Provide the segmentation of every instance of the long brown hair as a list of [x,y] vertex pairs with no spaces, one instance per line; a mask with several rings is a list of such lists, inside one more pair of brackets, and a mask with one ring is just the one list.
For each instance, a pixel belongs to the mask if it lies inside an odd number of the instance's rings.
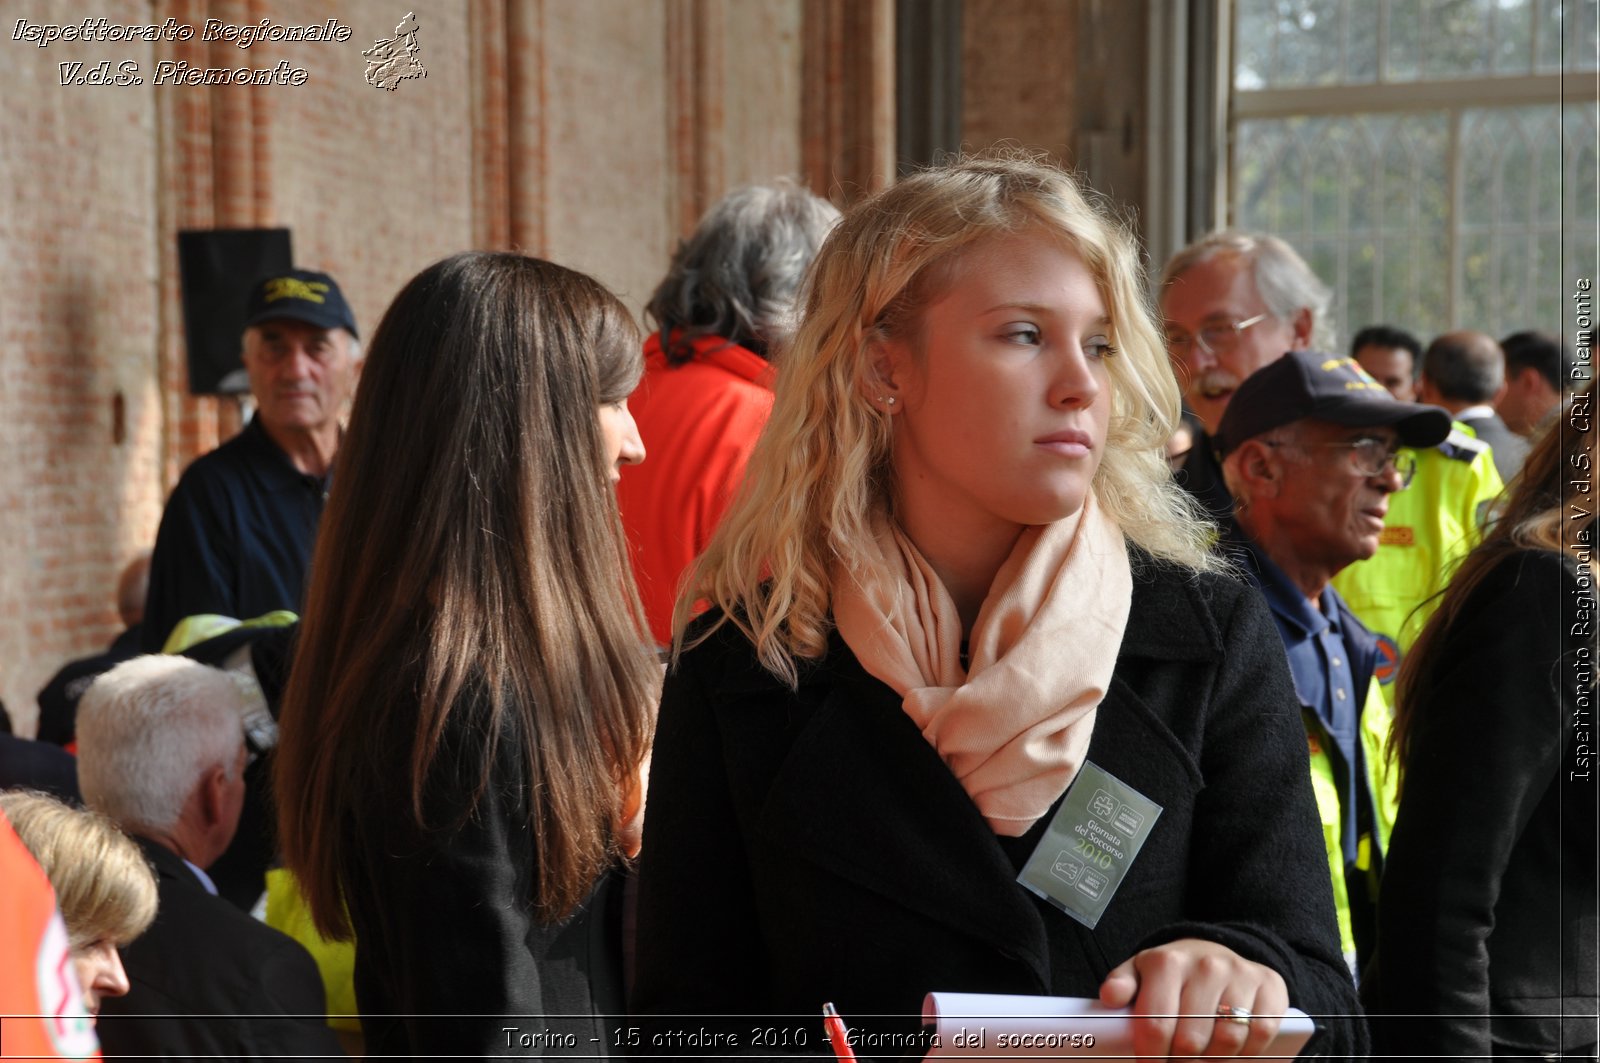
[[465,253],[420,272],[397,296],[374,335],[323,517],[296,659],[285,695],[276,770],[281,843],[321,932],[335,938],[350,936],[338,875],[353,834],[372,818],[406,814],[420,830],[448,829],[422,799],[450,720],[480,687],[488,707],[479,721],[488,746],[472,792],[457,805],[472,809],[485,790],[497,742],[513,734],[527,768],[540,918],[555,921],[572,912],[619,853],[612,829],[648,746],[658,672],[649,651],[604,458],[597,409],[628,396],[642,371],[638,330],[617,298],[590,277],[551,263],[514,254]]
[[1389,751],[1403,768],[1418,722],[1416,707],[1423,685],[1443,648],[1444,634],[1462,610],[1471,593],[1508,554],[1529,549],[1565,552],[1576,557],[1591,550],[1595,518],[1594,504],[1586,494],[1580,506],[1563,497],[1565,487],[1572,480],[1586,481],[1595,476],[1597,431],[1590,404],[1594,389],[1592,384],[1575,402],[1573,417],[1559,416],[1534,446],[1518,474],[1511,480],[1503,507],[1491,522],[1482,541],[1460,564],[1442,595],[1441,603],[1402,662],[1396,684],[1396,709],[1389,740]]

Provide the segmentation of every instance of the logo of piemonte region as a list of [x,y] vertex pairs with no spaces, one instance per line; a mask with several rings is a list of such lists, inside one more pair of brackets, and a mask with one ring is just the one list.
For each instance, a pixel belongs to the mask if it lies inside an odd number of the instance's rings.
[[394,91],[402,80],[426,77],[426,71],[417,57],[419,47],[417,39],[419,27],[414,12],[409,12],[396,27],[394,37],[376,41],[372,47],[361,52],[368,59],[364,78],[369,85]]

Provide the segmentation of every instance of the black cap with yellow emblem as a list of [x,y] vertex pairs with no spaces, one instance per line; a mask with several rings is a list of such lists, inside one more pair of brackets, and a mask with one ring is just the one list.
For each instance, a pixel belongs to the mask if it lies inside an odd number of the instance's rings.
[[1450,434],[1451,415],[1441,407],[1398,401],[1351,358],[1311,351],[1292,351],[1249,376],[1232,396],[1216,432],[1217,449],[1226,454],[1247,440],[1279,427],[1308,417],[1350,427],[1394,426],[1403,445],[1428,448],[1441,442]]
[[272,274],[256,283],[252,291],[247,309],[246,328],[269,320],[284,319],[296,320],[322,328],[343,328],[358,338],[355,318],[336,282],[328,274],[303,270],[290,270]]

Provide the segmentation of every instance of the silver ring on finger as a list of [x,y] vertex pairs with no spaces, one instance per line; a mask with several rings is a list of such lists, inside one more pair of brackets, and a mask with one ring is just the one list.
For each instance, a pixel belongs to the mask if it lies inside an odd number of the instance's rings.
[[1242,1006],[1237,1006],[1222,1004],[1217,1007],[1217,1014],[1224,1021],[1248,1027],[1251,1022],[1253,1014],[1249,1008]]

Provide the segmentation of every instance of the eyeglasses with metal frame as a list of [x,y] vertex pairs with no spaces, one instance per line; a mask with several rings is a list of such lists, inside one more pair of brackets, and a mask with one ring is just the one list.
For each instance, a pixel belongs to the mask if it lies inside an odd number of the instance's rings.
[[1314,449],[1343,450],[1347,452],[1347,463],[1351,472],[1364,478],[1370,478],[1386,474],[1391,469],[1400,475],[1402,491],[1410,485],[1417,469],[1415,454],[1381,438],[1365,437],[1353,441],[1308,443],[1291,440],[1260,440],[1267,447],[1293,447],[1307,450]]
[[1175,354],[1187,348],[1191,341],[1196,342],[1204,351],[1213,356],[1229,353],[1238,343],[1243,332],[1271,316],[1269,311],[1235,322],[1220,322],[1203,326],[1195,334],[1171,325],[1165,330],[1164,338],[1169,351]]

